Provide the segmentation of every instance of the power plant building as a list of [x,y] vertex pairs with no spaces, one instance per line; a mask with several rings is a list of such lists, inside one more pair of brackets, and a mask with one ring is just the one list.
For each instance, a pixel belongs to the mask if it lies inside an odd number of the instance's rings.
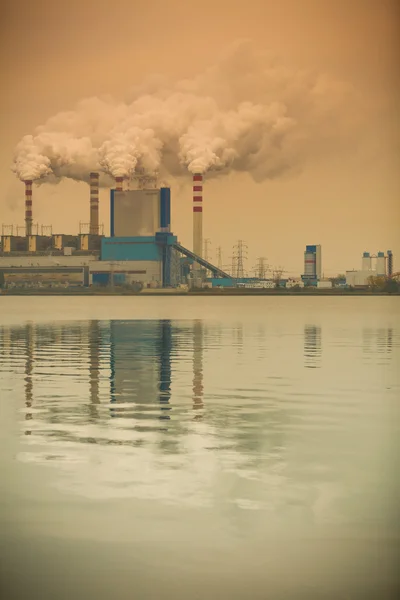
[[[68,284],[69,278],[75,285],[80,275],[82,285],[119,286],[135,286],[138,292],[142,287],[177,287],[187,275],[194,285],[205,285],[206,272],[211,273],[216,278],[231,278],[228,274],[201,257],[202,221],[202,175],[193,176],[193,216],[194,230],[193,251],[183,247],[171,230],[171,191],[168,187],[157,188],[141,186],[140,189],[124,190],[122,177],[116,178],[116,187],[110,191],[110,236],[100,235],[99,212],[99,173],[90,172],[90,204],[90,223],[84,224],[85,232],[80,228],[78,235],[54,234],[38,236],[38,226],[32,223],[32,181],[25,181],[25,235],[13,235],[13,226],[3,226],[0,254],[0,268],[10,281],[20,276],[23,283],[33,283],[46,273],[46,282],[55,280]],[[184,266],[189,266],[189,274],[184,273]]]
[[322,272],[321,261],[321,245],[307,245],[304,254],[304,273],[302,277],[303,281],[305,281],[314,284],[321,279]]

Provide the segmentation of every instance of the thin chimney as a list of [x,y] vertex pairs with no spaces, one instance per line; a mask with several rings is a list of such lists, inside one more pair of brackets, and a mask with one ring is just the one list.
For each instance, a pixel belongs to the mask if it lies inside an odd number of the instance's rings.
[[202,212],[203,190],[203,175],[199,173],[195,173],[193,176],[193,253],[201,257],[202,255]]
[[25,183],[25,218],[26,236],[32,235],[32,225],[33,221],[32,214],[32,180],[27,180],[23,183]]
[[119,177],[115,177],[116,187],[116,191],[118,192],[122,192],[123,190],[123,177],[117,176]]
[[90,175],[90,227],[89,232],[93,235],[99,235],[99,173],[95,172],[91,172]]

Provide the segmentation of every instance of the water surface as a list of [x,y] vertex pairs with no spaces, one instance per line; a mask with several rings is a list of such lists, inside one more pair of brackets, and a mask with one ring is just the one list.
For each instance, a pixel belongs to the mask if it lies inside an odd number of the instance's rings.
[[0,331],[1,569],[6,597],[75,598],[235,599],[248,598],[394,598],[399,537],[398,525],[400,301],[396,298],[267,298],[2,298],[0,302]]

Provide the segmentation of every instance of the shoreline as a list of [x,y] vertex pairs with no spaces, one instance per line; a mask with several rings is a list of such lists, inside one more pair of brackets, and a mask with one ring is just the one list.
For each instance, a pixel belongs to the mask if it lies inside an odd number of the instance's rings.
[[101,291],[82,288],[84,289],[69,289],[28,290],[8,290],[0,292],[0,297],[33,296],[81,296],[99,297],[120,296],[151,297],[165,296],[184,297],[200,296],[213,297],[226,297],[249,296],[253,297],[266,296],[324,297],[329,296],[364,296],[368,297],[383,296],[400,296],[400,292],[392,292],[361,290],[324,290],[302,291],[276,290],[226,290],[182,291],[182,292],[174,290],[169,291],[163,290],[143,290],[140,292],[136,292],[128,290],[124,291],[119,290],[117,291],[107,290]]

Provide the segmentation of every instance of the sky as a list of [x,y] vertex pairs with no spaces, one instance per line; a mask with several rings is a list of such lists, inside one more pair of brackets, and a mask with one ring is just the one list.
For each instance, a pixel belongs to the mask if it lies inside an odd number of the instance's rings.
[[[210,256],[216,261],[216,247],[222,247],[224,265],[229,265],[235,244],[240,238],[247,246],[246,268],[251,271],[258,257],[266,257],[269,265],[282,267],[289,273],[303,273],[303,255],[306,244],[321,244],[323,271],[327,277],[360,266],[362,251],[393,250],[395,266],[400,255],[400,177],[398,168],[400,155],[399,107],[400,75],[397,63],[400,25],[399,4],[396,0],[271,0],[181,2],[177,0],[151,0],[141,5],[125,0],[59,2],[55,0],[5,0],[0,28],[2,91],[0,102],[0,180],[0,223],[24,225],[24,186],[10,170],[16,145],[24,135],[34,133],[35,128],[60,111],[72,109],[81,98],[111,95],[119,100],[153,73],[167,75],[173,79],[188,79],[216,63],[220,54],[239,39],[249,38],[259,51],[267,53],[292,70],[312,69],[353,86],[357,91],[359,113],[366,117],[363,134],[353,148],[334,147],[303,166],[295,176],[255,182],[246,172],[205,182],[203,237],[210,239]],[[80,222],[88,222],[89,194],[86,184],[64,180],[57,185],[43,185],[33,191],[34,222],[53,226],[53,232],[78,232]],[[186,181],[172,182],[172,228],[183,245],[192,247],[191,178]],[[100,192],[100,219],[108,233],[109,221],[108,190]],[[354,114],[354,105],[347,114],[350,121]]]

